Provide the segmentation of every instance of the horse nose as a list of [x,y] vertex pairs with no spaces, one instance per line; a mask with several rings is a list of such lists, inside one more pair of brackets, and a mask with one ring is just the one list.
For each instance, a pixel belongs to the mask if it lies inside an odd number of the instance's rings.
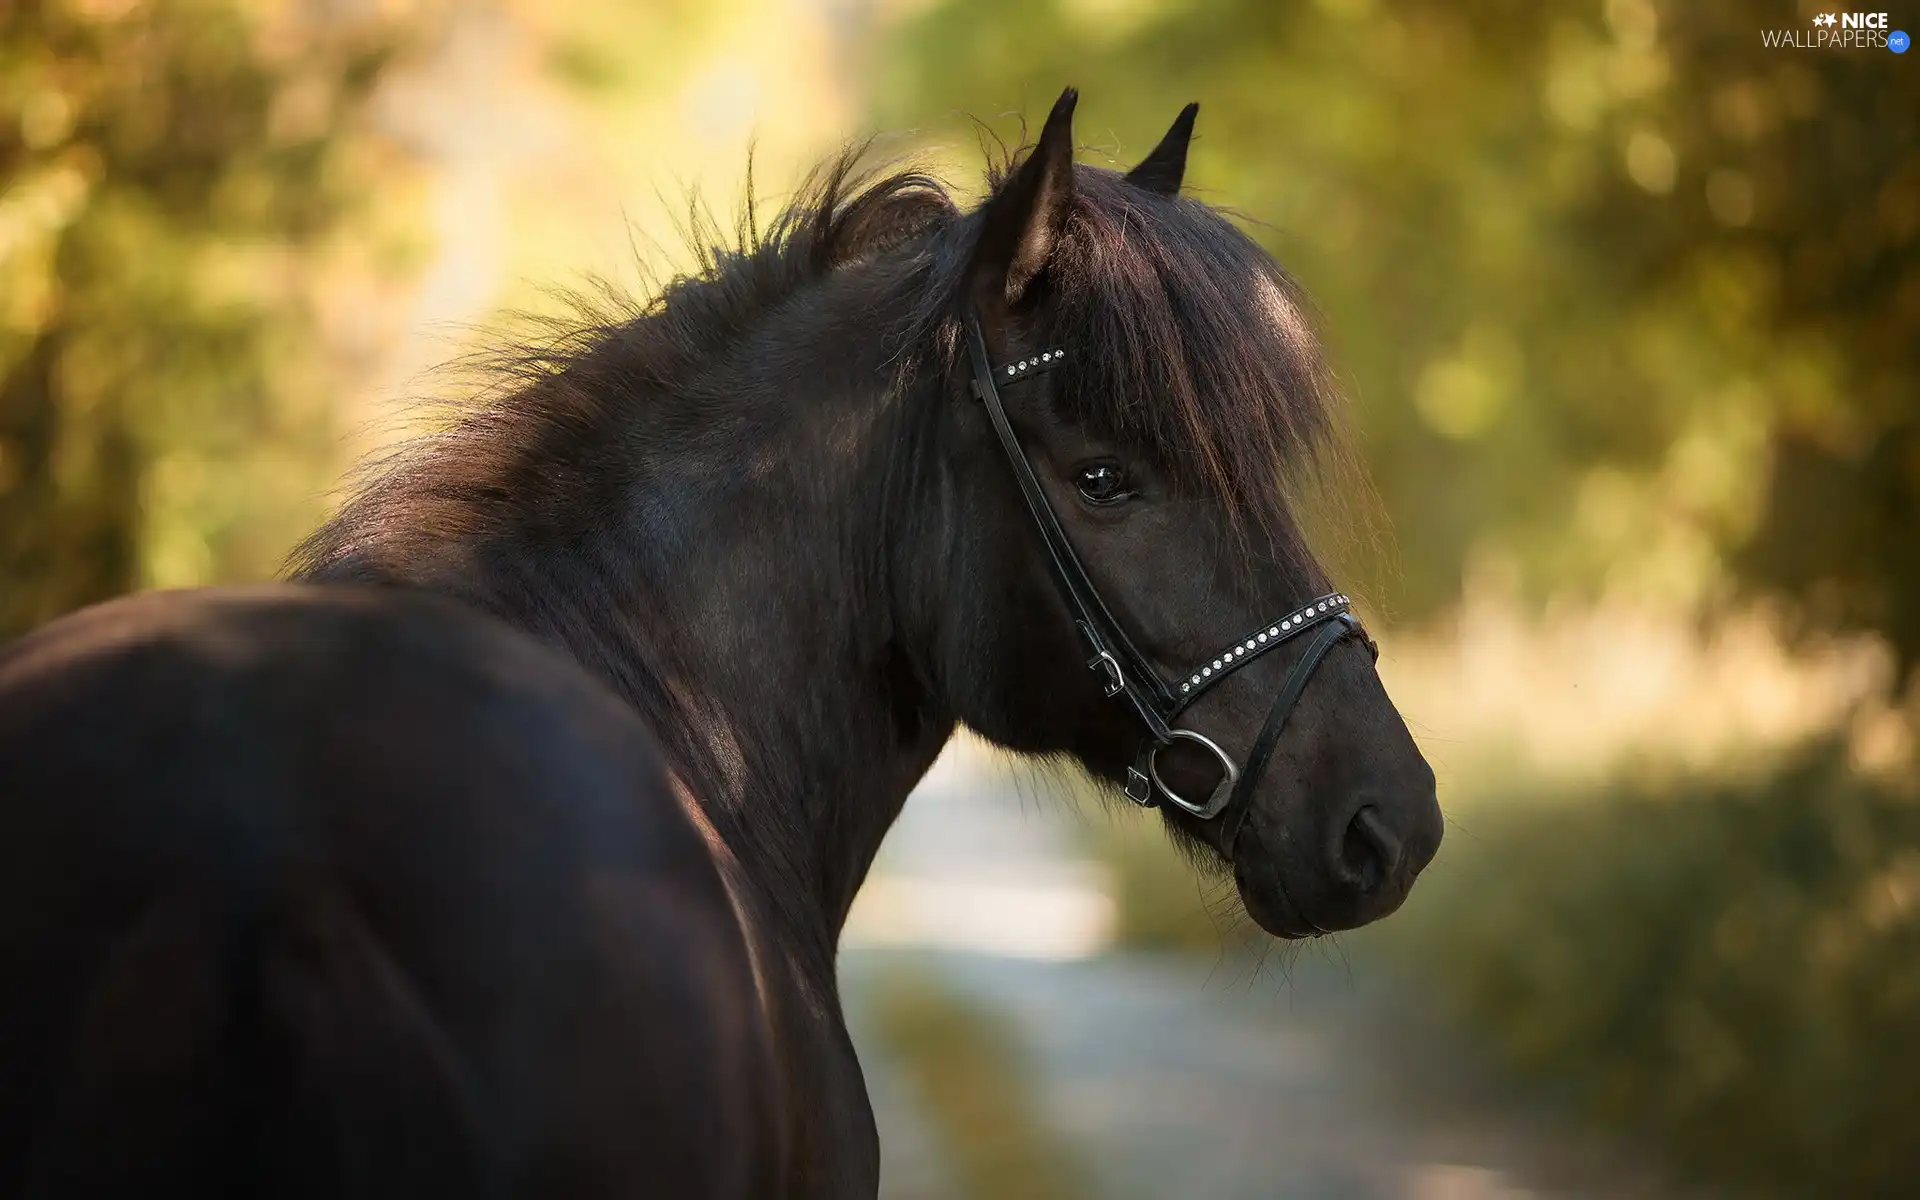
[[1403,858],[1404,844],[1402,839],[1386,822],[1375,805],[1368,804],[1359,808],[1349,820],[1334,854],[1331,873],[1337,882],[1356,892],[1370,893],[1397,873]]
[[1436,797],[1431,788],[1416,790],[1396,803],[1377,797],[1361,797],[1346,820],[1333,823],[1338,836],[1329,839],[1327,873],[1336,891],[1344,893],[1356,924],[1373,920],[1399,907],[1416,877],[1438,850],[1442,826]]

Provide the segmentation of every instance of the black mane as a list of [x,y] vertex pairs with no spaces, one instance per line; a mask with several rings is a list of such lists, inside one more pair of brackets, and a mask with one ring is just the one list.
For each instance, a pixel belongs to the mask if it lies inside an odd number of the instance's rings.
[[[848,265],[952,222],[958,215],[942,184],[921,172],[861,173],[858,147],[843,152],[810,175],[790,205],[762,230],[755,221],[751,176],[743,213],[727,246],[718,225],[696,207],[686,239],[696,269],[669,281],[652,299],[638,304],[608,284],[565,294],[565,316],[525,319],[535,335],[461,364],[482,383],[464,395],[440,401],[454,416],[448,427],[410,440],[370,463],[339,513],[294,549],[288,571],[295,578],[379,575],[374,565],[431,553],[437,542],[489,534],[527,519],[529,503],[567,493],[586,503],[620,472],[612,461],[636,436],[683,431],[660,419],[666,404],[709,372],[738,338],[806,286]],[[727,396],[715,394],[710,419],[724,424]]]
[[[641,438],[698,436],[697,424],[725,428],[744,399],[698,386],[741,338],[807,289],[856,264],[894,259],[873,327],[901,381],[923,373],[956,375],[963,359],[957,316],[979,217],[963,213],[946,185],[920,170],[862,171],[858,146],[822,164],[764,229],[753,218],[752,190],[730,238],[696,210],[686,238],[697,265],[639,305],[607,287],[573,295],[569,316],[538,321],[538,337],[481,359],[486,384],[458,404],[450,427],[411,441],[373,465],[337,515],[297,548],[289,563],[293,577],[378,577],[376,563],[431,562],[439,545],[534,520],[566,518],[559,508],[610,502],[605,485],[622,477],[615,461]],[[1076,418],[1120,442],[1152,452],[1190,492],[1218,498],[1241,533],[1299,555],[1293,499],[1329,466],[1344,468],[1339,406],[1304,297],[1295,283],[1254,240],[1199,200],[1150,194],[1110,171],[1082,166],[1077,173],[1075,210],[1047,277],[1049,340],[1073,350],[1066,393]],[[997,192],[1025,150],[989,172]]]

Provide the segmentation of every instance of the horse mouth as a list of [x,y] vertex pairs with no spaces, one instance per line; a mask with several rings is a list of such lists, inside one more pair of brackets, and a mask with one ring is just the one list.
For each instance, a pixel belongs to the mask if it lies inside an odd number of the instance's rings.
[[1277,874],[1267,871],[1251,873],[1244,867],[1236,866],[1234,876],[1244,910],[1264,931],[1273,936],[1290,940],[1310,938],[1325,932],[1304,917],[1288,895]]

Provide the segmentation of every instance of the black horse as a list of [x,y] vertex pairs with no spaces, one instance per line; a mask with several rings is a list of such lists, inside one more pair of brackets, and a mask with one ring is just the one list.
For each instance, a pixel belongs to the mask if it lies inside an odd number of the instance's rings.
[[130,597],[55,622],[0,655],[0,1193],[33,1196],[855,1196],[875,1193],[879,1149],[835,987],[836,940],[855,893],[902,802],[959,723],[1024,754],[1063,756],[1164,810],[1173,835],[1229,864],[1251,916],[1287,938],[1355,926],[1393,911],[1441,840],[1432,776],[1374,673],[1365,637],[1298,534],[1287,491],[1329,432],[1335,405],[1297,289],[1263,251],[1208,206],[1179,195],[1194,109],[1127,175],[1073,165],[1069,90],[1037,141],[970,214],[918,173],[860,177],[838,159],[766,233],[719,252],[647,307],[520,358],[511,382],[384,468],[299,552],[288,584]]

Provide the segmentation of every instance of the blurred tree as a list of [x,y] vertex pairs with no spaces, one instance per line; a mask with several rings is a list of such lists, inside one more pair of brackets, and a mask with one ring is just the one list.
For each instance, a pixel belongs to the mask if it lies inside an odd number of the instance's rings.
[[316,331],[316,288],[352,215],[398,164],[366,126],[368,98],[407,30],[398,6],[231,0],[16,0],[0,8],[0,637],[136,585],[270,573],[299,531],[313,520],[332,469],[329,368]]
[[[1920,72],[1887,49],[1815,50],[1764,47],[1763,29],[1812,30],[1807,17],[1766,3],[1555,0],[1462,6],[1431,0],[1324,0],[1309,6],[1252,0],[945,0],[900,19],[870,49],[881,125],[926,124],[927,113],[1039,111],[1067,81],[1086,91],[1081,136],[1125,162],[1145,151],[1185,100],[1204,102],[1189,180],[1202,194],[1275,223],[1255,229],[1318,297],[1357,400],[1357,422],[1400,547],[1396,608],[1415,616],[1457,596],[1476,552],[1490,550],[1540,588],[1613,586],[1693,605],[1742,587],[1785,596],[1820,625],[1863,625],[1883,632],[1909,669],[1920,657]],[[957,115],[931,125],[942,136],[966,129]]]

